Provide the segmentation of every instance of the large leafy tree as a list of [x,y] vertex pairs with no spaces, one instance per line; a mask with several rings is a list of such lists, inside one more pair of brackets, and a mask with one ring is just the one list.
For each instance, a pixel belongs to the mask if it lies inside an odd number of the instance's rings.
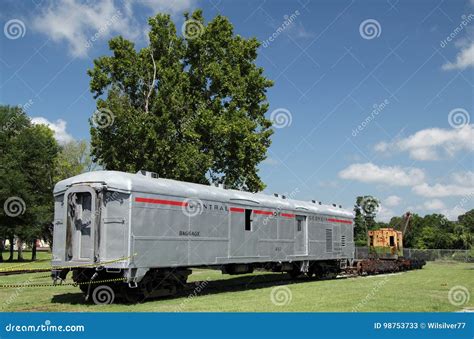
[[[2,206],[0,210],[0,237],[9,238],[11,245],[15,235],[22,241],[34,242],[38,238],[43,237],[44,233],[52,219],[53,202],[52,191],[58,146],[50,129],[44,125],[33,125],[22,110],[16,107],[0,106],[0,126],[2,130],[0,134],[0,188],[0,202]],[[22,261],[21,247],[17,258]],[[14,259],[11,251],[10,260]]]
[[184,36],[178,35],[169,15],[159,14],[149,19],[149,45],[137,51],[133,42],[117,37],[108,42],[113,56],[104,56],[94,60],[94,68],[88,71],[91,78],[90,87],[97,101],[97,110],[91,119],[91,142],[93,159],[108,170],[134,171],[145,169],[157,172],[160,176],[199,183],[224,183],[230,187],[253,191],[263,190],[264,185],[259,176],[257,166],[266,156],[266,151],[270,144],[271,123],[264,115],[268,109],[265,92],[273,83],[263,76],[263,69],[255,65],[259,43],[255,38],[246,39],[234,34],[232,25],[227,18],[219,15],[205,25],[202,12],[198,10],[191,15],[185,14]]

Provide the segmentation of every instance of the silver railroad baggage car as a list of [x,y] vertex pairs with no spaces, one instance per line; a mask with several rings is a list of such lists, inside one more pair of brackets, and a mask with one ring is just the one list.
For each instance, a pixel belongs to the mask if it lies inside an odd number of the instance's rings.
[[153,173],[142,171],[136,174],[113,171],[97,171],[79,175],[57,183],[54,190],[55,203],[53,249],[53,279],[64,279],[69,271],[87,297],[92,296],[94,301],[102,294],[118,295],[129,300],[173,293],[185,283],[193,267],[215,267],[229,274],[248,273],[259,267],[277,272],[287,272],[293,276],[304,274],[311,276],[335,275],[354,258],[353,225],[353,212],[331,205],[287,199],[283,196],[273,196],[158,178]]

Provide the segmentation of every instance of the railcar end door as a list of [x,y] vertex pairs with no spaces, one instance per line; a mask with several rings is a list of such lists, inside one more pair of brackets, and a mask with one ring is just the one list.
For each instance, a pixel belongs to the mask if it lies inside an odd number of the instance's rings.
[[307,220],[306,216],[297,215],[295,225],[295,255],[308,255],[308,229]]

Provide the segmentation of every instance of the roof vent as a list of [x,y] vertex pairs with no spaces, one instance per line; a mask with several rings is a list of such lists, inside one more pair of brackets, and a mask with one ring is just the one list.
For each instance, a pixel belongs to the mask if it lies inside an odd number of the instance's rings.
[[149,178],[157,178],[159,177],[157,173],[155,172],[148,171],[144,170],[140,170],[135,174],[139,174]]
[[332,204],[333,207],[337,207],[337,205],[336,204]]
[[286,196],[284,195],[281,196],[282,199],[286,199]]
[[225,185],[223,183],[219,183],[217,186],[218,188],[225,189]]
[[322,205],[322,203],[323,202],[319,201],[319,205]]
[[278,199],[279,195],[278,193],[274,193],[274,197],[277,197]]
[[312,200],[312,203],[316,203],[316,200]]
[[339,205],[339,208],[342,208],[342,205]]

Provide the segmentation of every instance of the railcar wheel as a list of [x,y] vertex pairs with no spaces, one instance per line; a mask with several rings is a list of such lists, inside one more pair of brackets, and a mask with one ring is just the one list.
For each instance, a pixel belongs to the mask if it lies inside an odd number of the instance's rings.
[[125,302],[130,304],[134,304],[142,302],[145,298],[144,294],[139,288],[135,288],[133,289],[125,285],[121,287],[120,294],[120,295]]
[[109,286],[105,285],[100,285],[96,287],[95,287],[92,293],[92,301],[97,305],[104,305],[111,304],[114,302],[115,298],[115,293],[113,289]]
[[290,271],[288,271],[289,276],[290,274],[291,279],[295,279],[299,277],[302,274],[300,270],[298,269],[300,268],[296,268]]

